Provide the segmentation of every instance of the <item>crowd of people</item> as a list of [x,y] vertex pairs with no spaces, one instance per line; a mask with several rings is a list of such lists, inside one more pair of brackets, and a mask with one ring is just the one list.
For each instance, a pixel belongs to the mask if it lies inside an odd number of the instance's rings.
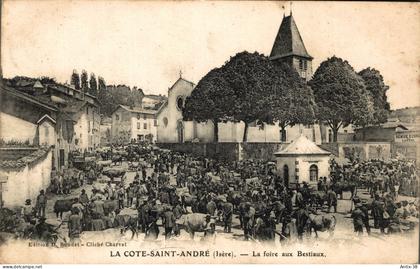
[[[133,237],[145,232],[146,239],[154,240],[159,237],[160,232],[159,226],[163,227],[165,238],[180,235],[180,228],[185,228],[193,236],[195,232],[204,232],[204,238],[215,238],[216,226],[221,225],[224,233],[232,233],[233,218],[238,218],[245,240],[272,241],[278,236],[283,243],[303,238],[320,227],[333,231],[335,224],[335,219],[325,216],[338,213],[345,214],[349,212],[337,211],[338,197],[343,191],[350,190],[354,207],[351,213],[355,232],[361,235],[364,227],[369,235],[372,229],[377,229],[381,232],[401,232],[402,223],[408,225],[407,220],[410,216],[418,217],[418,203],[405,201],[397,202],[398,194],[418,195],[411,185],[417,186],[418,180],[415,167],[406,162],[396,161],[387,163],[382,161],[359,162],[346,166],[341,166],[333,161],[331,165],[331,179],[321,178],[315,186],[303,181],[295,186],[285,186],[283,181],[276,173],[274,163],[258,160],[228,161],[200,157],[154,148],[150,146],[130,146],[127,150],[132,157],[129,162],[137,162],[133,182],[128,182],[126,173],[119,181],[110,180],[103,186],[97,183],[101,174],[95,165],[76,175],[52,172],[52,184],[56,194],[67,196],[72,191],[63,184],[56,184],[64,181],[59,178],[75,178],[80,191],[77,197],[64,199],[58,204],[54,204],[54,210],[71,213],[67,220],[68,226],[68,236],[73,240],[78,239],[83,231],[99,231],[111,228],[119,228],[123,234],[130,229]],[[38,227],[45,228],[47,195],[42,190],[33,208],[30,200],[23,206],[22,213],[23,221],[42,238],[48,238],[48,233]],[[185,215],[198,214],[204,217],[196,228],[186,227]],[[358,187],[366,188],[371,194],[372,200],[361,199],[356,191]],[[369,222],[370,216],[374,221],[372,228]],[[175,184],[171,184],[171,178],[175,178]],[[92,189],[92,193],[88,194],[87,189]]]

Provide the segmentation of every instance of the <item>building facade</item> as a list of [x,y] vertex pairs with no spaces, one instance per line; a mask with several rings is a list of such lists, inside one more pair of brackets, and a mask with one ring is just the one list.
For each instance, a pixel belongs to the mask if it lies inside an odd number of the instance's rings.
[[311,185],[315,185],[320,177],[325,177],[329,178],[329,162],[331,157],[331,153],[318,147],[314,142],[310,141],[307,137],[302,134],[294,141],[281,151],[274,153],[277,160],[277,171],[279,175],[284,181],[286,186],[295,187],[297,183],[307,182]]
[[114,143],[126,143],[133,140],[139,141],[143,141],[147,140],[151,142],[156,142],[157,136],[157,129],[158,123],[157,114],[158,110],[150,110],[137,107],[131,107],[120,105],[112,114],[111,141]]
[[[158,115],[159,126],[158,127],[158,137],[157,141],[160,143],[207,142],[243,142],[244,122],[236,123],[230,122],[218,124],[218,141],[214,141],[214,127],[212,122],[200,123],[193,121],[183,121],[182,116],[182,110],[186,97],[190,95],[196,85],[180,77],[168,91],[168,99]],[[308,54],[293,17],[291,14],[290,16],[284,17],[274,42],[270,57],[273,62],[286,62],[296,69],[303,79],[308,80],[312,77],[312,57]],[[328,128],[317,125],[302,125],[288,126],[285,131],[285,139],[282,139],[281,130],[277,124],[258,126],[254,123],[248,127],[247,142],[288,143],[302,133],[317,144],[328,141]]]

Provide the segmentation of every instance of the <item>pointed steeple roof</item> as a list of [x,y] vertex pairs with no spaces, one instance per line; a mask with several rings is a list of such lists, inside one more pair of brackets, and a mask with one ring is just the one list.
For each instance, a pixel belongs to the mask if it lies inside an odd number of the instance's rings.
[[275,59],[282,58],[288,56],[299,56],[310,59],[313,59],[313,57],[309,55],[306,49],[292,14],[288,16],[283,18],[283,19],[278,32],[270,55],[270,59]]
[[296,155],[330,155],[331,153],[327,151],[322,149],[313,142],[308,139],[307,137],[302,134],[299,137],[285,148],[275,153],[274,152],[275,156]]

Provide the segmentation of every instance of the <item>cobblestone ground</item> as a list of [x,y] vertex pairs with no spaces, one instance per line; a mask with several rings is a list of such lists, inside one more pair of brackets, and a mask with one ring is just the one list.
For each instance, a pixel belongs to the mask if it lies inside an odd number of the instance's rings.
[[[328,243],[335,242],[338,246],[343,245],[347,246],[351,245],[366,244],[367,241],[371,244],[387,242],[391,244],[396,240],[389,240],[390,236],[386,235],[381,235],[379,229],[372,228],[369,238],[366,233],[358,237],[353,233],[353,225],[350,216],[351,204],[350,197],[350,193],[344,193],[343,198],[338,201],[337,213],[335,213],[337,223],[333,237],[329,237],[328,233],[319,233],[319,238],[315,239],[313,234],[311,238],[305,238],[303,241],[306,245]],[[107,180],[105,175],[92,185],[85,185],[81,188],[71,190],[70,195],[50,195],[46,211],[47,218],[47,222],[56,225],[61,225],[58,230],[61,236],[61,240],[68,241],[67,237],[68,231],[66,221],[70,213],[64,213],[63,220],[57,219],[53,210],[54,202],[58,199],[78,197],[82,188],[86,190],[89,196],[92,192],[93,185],[101,185],[105,186],[106,183],[99,183],[97,182]],[[122,241],[144,243],[144,234],[140,233],[138,237],[131,239],[131,231],[121,236],[120,229],[106,229],[108,230],[98,232],[86,231],[81,234],[81,241],[102,240],[106,240],[116,242]],[[232,229],[232,233],[224,233],[222,225],[218,224],[216,228],[217,235],[215,240],[219,243],[227,241],[229,245],[233,242],[237,242],[244,246],[251,244],[255,245],[261,243],[250,241],[248,242],[244,241],[243,232],[240,228],[238,216],[234,215]],[[204,240],[203,233],[197,233],[193,241],[185,231],[181,230],[180,236],[165,240],[164,236],[164,230],[160,226],[160,234],[158,239],[154,242],[147,242],[148,245],[153,245],[178,246],[183,243],[189,244],[194,244]],[[357,195],[364,199],[371,199],[366,190],[358,189]],[[127,174],[127,179],[124,184],[127,185],[134,180],[135,172],[128,171]],[[418,238],[418,232],[414,231],[406,234],[406,238]],[[280,245],[279,235],[276,235],[276,239],[273,246],[275,247]],[[171,174],[170,185],[176,185],[175,177]],[[414,198],[401,196],[400,195],[399,200],[411,200]],[[281,231],[281,223],[276,226],[277,231]],[[128,169],[128,164],[123,162],[122,167]],[[152,169],[148,168],[148,175],[152,175]],[[372,218],[369,223],[373,226]],[[301,244],[300,241],[295,244]],[[357,238],[357,240],[352,239]]]

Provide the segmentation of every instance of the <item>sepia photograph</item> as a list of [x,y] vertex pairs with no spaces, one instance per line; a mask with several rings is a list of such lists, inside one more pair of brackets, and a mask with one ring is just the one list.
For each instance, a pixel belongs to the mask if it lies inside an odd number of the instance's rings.
[[2,0],[1,5],[0,134],[0,264],[399,264],[403,268],[416,269],[419,262],[420,88],[420,4],[415,2],[255,1],[212,1]]

